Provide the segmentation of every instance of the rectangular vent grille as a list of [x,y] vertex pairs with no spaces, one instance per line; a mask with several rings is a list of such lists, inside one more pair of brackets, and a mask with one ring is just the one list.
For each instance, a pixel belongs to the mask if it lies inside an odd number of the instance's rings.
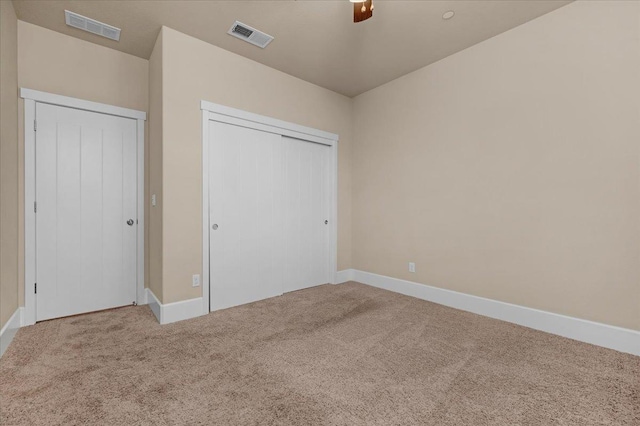
[[83,16],[69,11],[65,9],[65,20],[67,25],[102,36],[119,42],[121,29],[109,25]]
[[236,21],[232,26],[228,32],[228,34],[240,39],[248,42],[261,48],[264,48],[275,38],[267,34],[266,34],[238,21]]

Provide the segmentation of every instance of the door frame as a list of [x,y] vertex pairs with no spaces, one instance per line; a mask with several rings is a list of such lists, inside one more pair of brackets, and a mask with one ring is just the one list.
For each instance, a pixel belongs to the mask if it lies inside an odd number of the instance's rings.
[[208,314],[210,310],[210,297],[209,220],[209,121],[215,121],[268,132],[290,137],[304,141],[318,143],[328,146],[332,151],[330,157],[330,175],[331,181],[329,195],[329,236],[327,249],[329,253],[328,272],[331,284],[337,284],[337,207],[338,185],[338,147],[339,135],[249,112],[202,100],[201,104],[202,116],[202,257],[202,284],[203,314]]
[[25,301],[23,325],[31,325],[36,323],[36,309],[37,297],[34,291],[34,286],[36,282],[36,228],[35,197],[36,181],[35,176],[36,104],[41,103],[127,118],[136,120],[137,124],[137,237],[136,260],[137,265],[136,288],[136,304],[146,304],[146,295],[144,285],[144,173],[144,130],[146,118],[146,112],[109,105],[55,94],[20,87],[20,97],[24,99],[24,232],[24,258],[25,268],[24,291]]

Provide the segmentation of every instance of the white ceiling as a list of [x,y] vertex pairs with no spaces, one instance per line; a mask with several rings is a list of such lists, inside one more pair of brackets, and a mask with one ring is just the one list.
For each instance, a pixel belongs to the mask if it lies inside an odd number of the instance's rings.
[[[149,58],[160,28],[164,25],[302,79],[348,96],[354,96],[420,68],[565,5],[570,0],[476,0],[392,1],[374,0],[374,18],[358,24],[353,24],[353,5],[347,0],[283,1],[194,1],[104,0],[82,1],[56,0],[13,0],[18,19],[144,58]],[[123,29],[119,43],[65,25],[64,13],[66,9]],[[274,41],[264,50],[225,34],[236,19],[275,37]],[[442,14],[453,9],[456,17],[443,21]]]

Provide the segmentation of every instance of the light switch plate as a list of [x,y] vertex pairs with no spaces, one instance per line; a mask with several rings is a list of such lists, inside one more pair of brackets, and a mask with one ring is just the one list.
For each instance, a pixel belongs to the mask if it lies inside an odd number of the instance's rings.
[[409,272],[414,273],[416,272],[415,265],[415,263],[413,262],[409,262]]
[[192,285],[193,287],[197,287],[200,286],[200,275],[198,274],[194,274],[192,278]]

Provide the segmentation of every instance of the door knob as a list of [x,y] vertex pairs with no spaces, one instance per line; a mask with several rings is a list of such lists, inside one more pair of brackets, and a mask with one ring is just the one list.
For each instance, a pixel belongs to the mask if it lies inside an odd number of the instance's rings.
[[218,229],[218,225],[217,224],[213,224],[212,227],[213,230],[217,230]]
[[133,219],[129,219],[126,223],[130,226],[133,226],[134,222]]

